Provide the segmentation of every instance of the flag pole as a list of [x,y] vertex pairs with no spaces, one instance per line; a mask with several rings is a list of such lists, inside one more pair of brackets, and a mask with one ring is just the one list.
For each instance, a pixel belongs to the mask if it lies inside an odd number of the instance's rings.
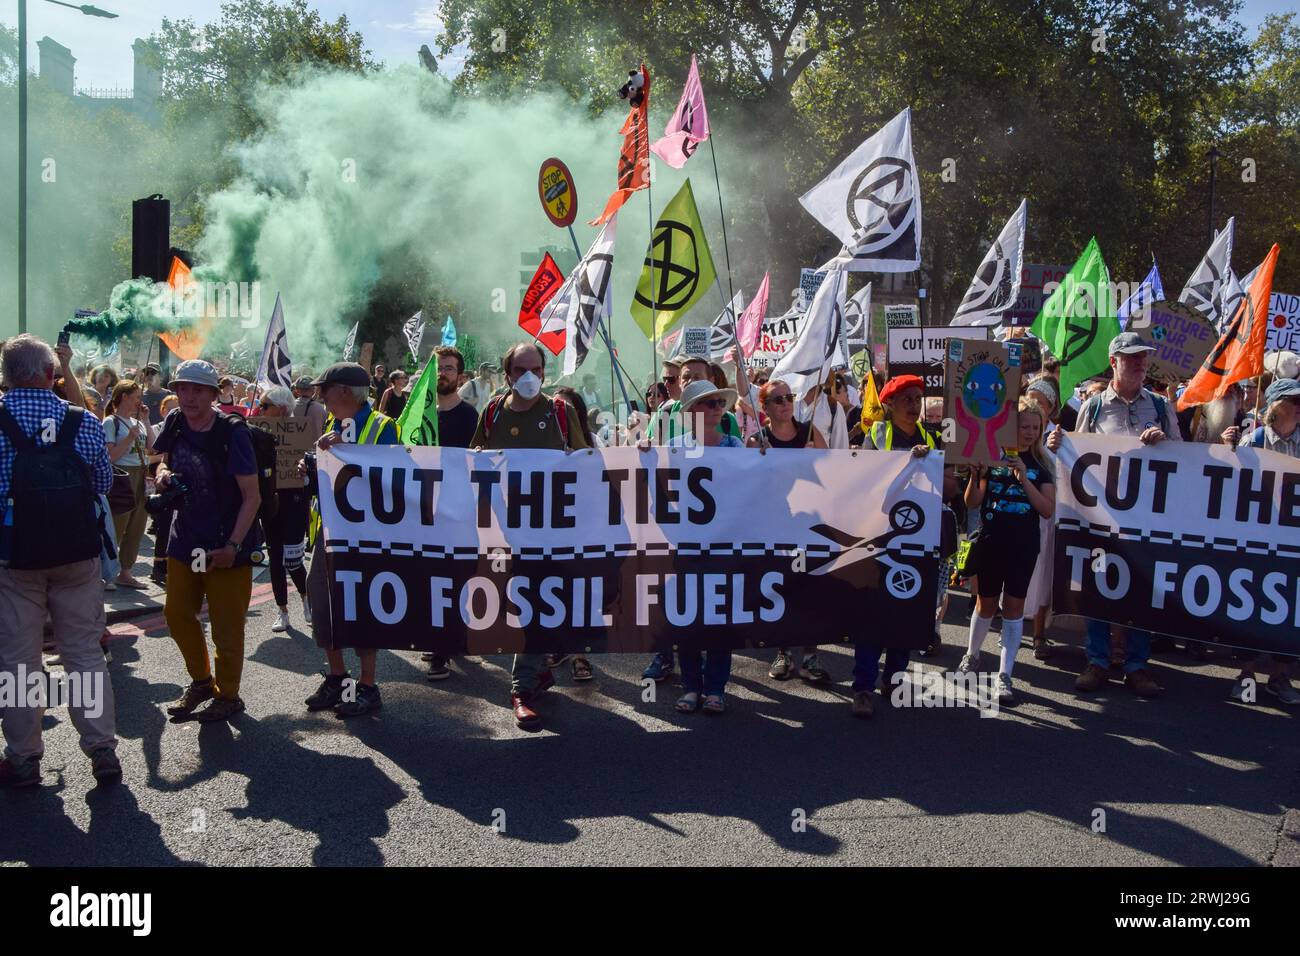
[[[596,329],[601,335],[609,352],[611,363],[611,405],[613,401],[615,380],[616,375],[620,391],[626,404],[628,404],[628,398],[621,371],[617,367],[618,363],[613,351],[611,338],[608,331],[605,327],[603,318],[598,317]],[[576,254],[580,263],[582,255],[572,224],[567,227]]]
[[652,193],[653,161],[647,157],[647,162],[650,168],[650,172],[647,176],[647,205],[649,221],[650,244],[647,258],[650,270],[651,323],[652,327],[652,365],[651,376],[652,382],[657,374],[659,362],[658,358],[657,305],[654,268],[654,229],[655,223],[653,213]]
[[[720,181],[714,143],[714,135],[712,129],[708,139],[715,178],[715,185],[717,193],[724,244],[724,253],[727,267],[728,281],[728,295],[724,307],[734,298],[734,291],[729,253],[729,248],[720,185]],[[718,287],[721,293],[720,282]]]

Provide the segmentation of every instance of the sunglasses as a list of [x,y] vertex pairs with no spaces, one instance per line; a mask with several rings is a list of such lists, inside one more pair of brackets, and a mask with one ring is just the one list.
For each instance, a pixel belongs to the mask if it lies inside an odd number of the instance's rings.
[[673,383],[678,381],[679,376],[664,376],[662,379],[663,382],[667,384]]
[[779,405],[787,403],[793,404],[795,400],[793,394],[786,394],[782,395],[774,396],[768,398],[766,404],[773,405]]
[[727,403],[725,399],[719,398],[705,399],[699,401],[695,404],[701,407],[714,410],[725,409]]

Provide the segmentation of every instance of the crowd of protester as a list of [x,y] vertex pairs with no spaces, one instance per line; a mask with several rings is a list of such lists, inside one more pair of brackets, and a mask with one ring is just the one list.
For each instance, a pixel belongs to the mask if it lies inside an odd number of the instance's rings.
[[[151,582],[165,590],[165,619],[190,682],[167,711],[175,720],[225,721],[244,710],[241,687],[246,621],[256,566],[267,565],[276,608],[273,633],[293,629],[290,583],[326,663],[325,677],[304,705],[353,718],[382,708],[374,649],[359,649],[355,681],[329,630],[328,598],[311,454],[300,465],[304,488],[267,490],[249,419],[302,419],[318,454],[339,443],[396,444],[412,381],[407,371],[338,362],[318,376],[301,375],[289,386],[262,388],[199,359],[181,362],[167,376],[155,363],[121,373],[106,365],[74,370],[72,350],[23,334],[4,344],[0,445],[0,669],[41,670],[43,649],[57,651],[68,669],[108,674],[103,590],[147,588],[135,572],[146,541],[152,541]],[[1064,397],[1052,360],[1022,385],[1017,448],[992,468],[946,466],[943,475],[943,558],[934,588],[935,624],[921,655],[935,657],[952,588],[964,585],[970,594],[968,643],[957,670],[979,671],[983,641],[1001,617],[995,686],[1001,704],[1016,702],[1012,673],[1028,621],[1034,658],[1048,658],[1056,452],[1065,431],[1131,435],[1146,443],[1203,440],[1300,456],[1300,381],[1266,375],[1182,416],[1175,411],[1177,391],[1148,379],[1150,348],[1129,332],[1110,342],[1110,369]],[[658,378],[642,384],[629,416],[613,416],[614,397],[602,405],[595,376],[564,386],[546,373],[547,354],[534,343],[520,343],[494,364],[469,369],[455,347],[434,349],[439,443],[448,447],[584,449],[626,444],[701,445],[739,455],[789,449],[853,448],[927,455],[942,448],[943,401],[926,398],[920,377],[871,375],[885,413],[879,421],[862,420],[862,382],[841,370],[804,396],[762,369],[729,368],[700,355],[664,359]],[[1116,677],[1142,698],[1163,692],[1149,668],[1154,638],[1145,632],[1090,619],[1078,692],[1095,693]],[[679,712],[724,713],[733,653],[660,650],[645,667],[644,678],[663,683],[680,671]],[[566,661],[575,682],[594,679],[592,663],[581,655],[518,654],[511,664],[510,704],[519,727],[540,726],[539,700]],[[910,652],[870,637],[854,640],[851,713],[871,717],[878,683],[884,694],[909,664]],[[31,707],[6,709],[0,785],[23,786],[40,782],[41,714]],[[120,779],[109,680],[109,706],[97,716],[72,706],[70,715],[98,780]],[[1296,661],[1277,655],[1244,655],[1229,695],[1244,701],[1258,671],[1268,675],[1264,687],[1281,703],[1300,703],[1289,677]],[[772,680],[830,681],[815,644],[780,647],[768,672]],[[34,506],[58,509],[48,520],[57,551],[32,530]],[[431,682],[453,677],[453,660],[424,653]],[[53,444],[58,454],[38,465],[30,449]],[[1188,641],[1188,653],[1203,658],[1204,644]]]

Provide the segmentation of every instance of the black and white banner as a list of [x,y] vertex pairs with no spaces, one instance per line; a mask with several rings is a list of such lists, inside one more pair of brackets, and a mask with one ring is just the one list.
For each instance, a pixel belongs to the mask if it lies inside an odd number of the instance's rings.
[[917,459],[905,452],[710,449],[625,447],[569,453],[533,449],[475,453],[457,448],[337,445],[318,459],[333,646],[436,650],[444,654],[566,651],[633,652],[667,647],[732,648],[869,640],[887,646],[922,647],[932,635],[938,573],[940,453]]
[[292,362],[288,350],[283,311],[280,295],[277,295],[254,382],[261,388],[270,388],[276,386],[292,387]]
[[1175,636],[1276,653],[1300,654],[1300,461],[1270,451],[1168,441],[1145,447],[1136,438],[1069,434],[1058,449],[1056,533],[1053,604],[1057,613],[1075,614]]

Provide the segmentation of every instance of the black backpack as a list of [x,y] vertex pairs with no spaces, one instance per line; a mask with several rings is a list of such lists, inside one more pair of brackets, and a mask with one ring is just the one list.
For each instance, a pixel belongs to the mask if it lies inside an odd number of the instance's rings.
[[10,411],[0,402],[0,428],[15,448],[7,509],[12,518],[10,568],[18,570],[41,570],[100,557],[100,524],[96,510],[98,495],[94,490],[92,466],[74,449],[74,442],[85,415],[83,409],[68,407],[53,445],[39,445],[24,433]]
[[[277,454],[275,438],[269,432],[249,426],[242,416],[218,411],[212,430],[215,441],[213,466],[222,474],[229,456],[229,448],[235,429],[241,428],[248,432],[254,450],[260,499],[259,516],[264,523],[275,518],[278,510],[278,498],[276,494],[276,468]],[[168,414],[159,437],[166,435],[173,442],[183,434],[181,427],[184,415],[177,409]]]

